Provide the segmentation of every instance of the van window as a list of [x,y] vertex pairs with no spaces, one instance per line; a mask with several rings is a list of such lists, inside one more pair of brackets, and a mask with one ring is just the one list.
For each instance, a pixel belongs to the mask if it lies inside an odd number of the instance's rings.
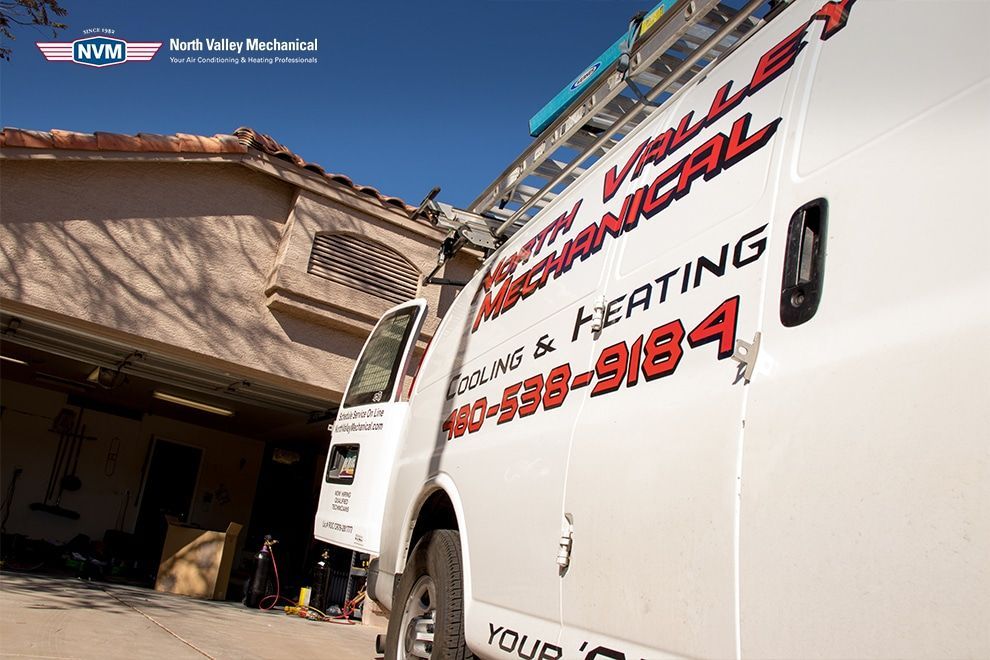
[[400,364],[418,309],[414,307],[399,310],[383,319],[378,326],[374,334],[368,341],[359,362],[355,367],[345,402],[343,407],[349,407],[391,400],[399,374]]

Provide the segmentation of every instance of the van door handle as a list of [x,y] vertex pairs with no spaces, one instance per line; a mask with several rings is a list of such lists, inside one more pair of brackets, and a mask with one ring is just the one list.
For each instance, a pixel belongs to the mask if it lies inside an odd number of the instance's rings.
[[822,197],[799,207],[790,220],[787,237],[780,302],[780,318],[783,326],[792,327],[806,322],[816,314],[822,294],[827,230],[827,201]]

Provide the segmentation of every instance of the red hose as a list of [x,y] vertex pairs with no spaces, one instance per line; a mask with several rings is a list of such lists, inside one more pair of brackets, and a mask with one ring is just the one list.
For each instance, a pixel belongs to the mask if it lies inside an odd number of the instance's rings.
[[[277,568],[277,564],[272,547],[268,545],[268,551],[272,561],[276,585],[276,594],[265,596],[259,602],[258,608],[268,611],[274,608],[280,599],[284,600],[292,605],[297,605],[297,603],[286,598],[281,597],[280,592],[280,581]],[[333,617],[329,617],[325,620],[335,623],[345,623],[351,625],[357,623],[349,619],[354,610],[357,598],[345,603],[345,609],[341,616]],[[264,606],[265,601],[269,599],[273,599],[269,606]]]
[[[280,594],[280,583],[276,560],[274,554],[273,549],[270,545],[268,549],[272,562],[275,576],[276,588],[276,593],[273,595],[269,595],[262,598],[259,602],[259,609],[269,610],[273,609],[281,597]],[[271,604],[265,608],[264,602],[269,599],[273,599]],[[293,601],[289,601],[288,599],[282,599],[293,604]]]

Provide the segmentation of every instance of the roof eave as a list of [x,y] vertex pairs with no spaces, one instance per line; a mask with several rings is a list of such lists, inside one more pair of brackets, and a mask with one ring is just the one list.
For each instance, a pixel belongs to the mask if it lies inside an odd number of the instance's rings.
[[334,201],[371,216],[382,219],[434,241],[442,240],[445,232],[433,227],[426,219],[410,219],[408,206],[401,208],[315,172],[311,172],[250,147],[246,153],[151,152],[141,151],[101,151],[48,148],[0,146],[0,159],[13,160],[49,160],[103,162],[138,162],[237,164]]

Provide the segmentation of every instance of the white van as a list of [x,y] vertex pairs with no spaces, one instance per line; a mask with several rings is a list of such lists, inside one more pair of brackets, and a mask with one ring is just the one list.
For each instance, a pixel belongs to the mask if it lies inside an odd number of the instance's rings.
[[448,311],[422,361],[408,400],[401,386],[426,305],[418,300],[388,312],[367,342],[336,422],[315,531],[319,539],[380,556],[370,595],[390,611],[388,657],[564,659],[719,658],[990,658],[990,269],[987,264],[990,125],[990,5],[985,2],[914,2],[797,0],[727,57],[680,91],[491,256]]

